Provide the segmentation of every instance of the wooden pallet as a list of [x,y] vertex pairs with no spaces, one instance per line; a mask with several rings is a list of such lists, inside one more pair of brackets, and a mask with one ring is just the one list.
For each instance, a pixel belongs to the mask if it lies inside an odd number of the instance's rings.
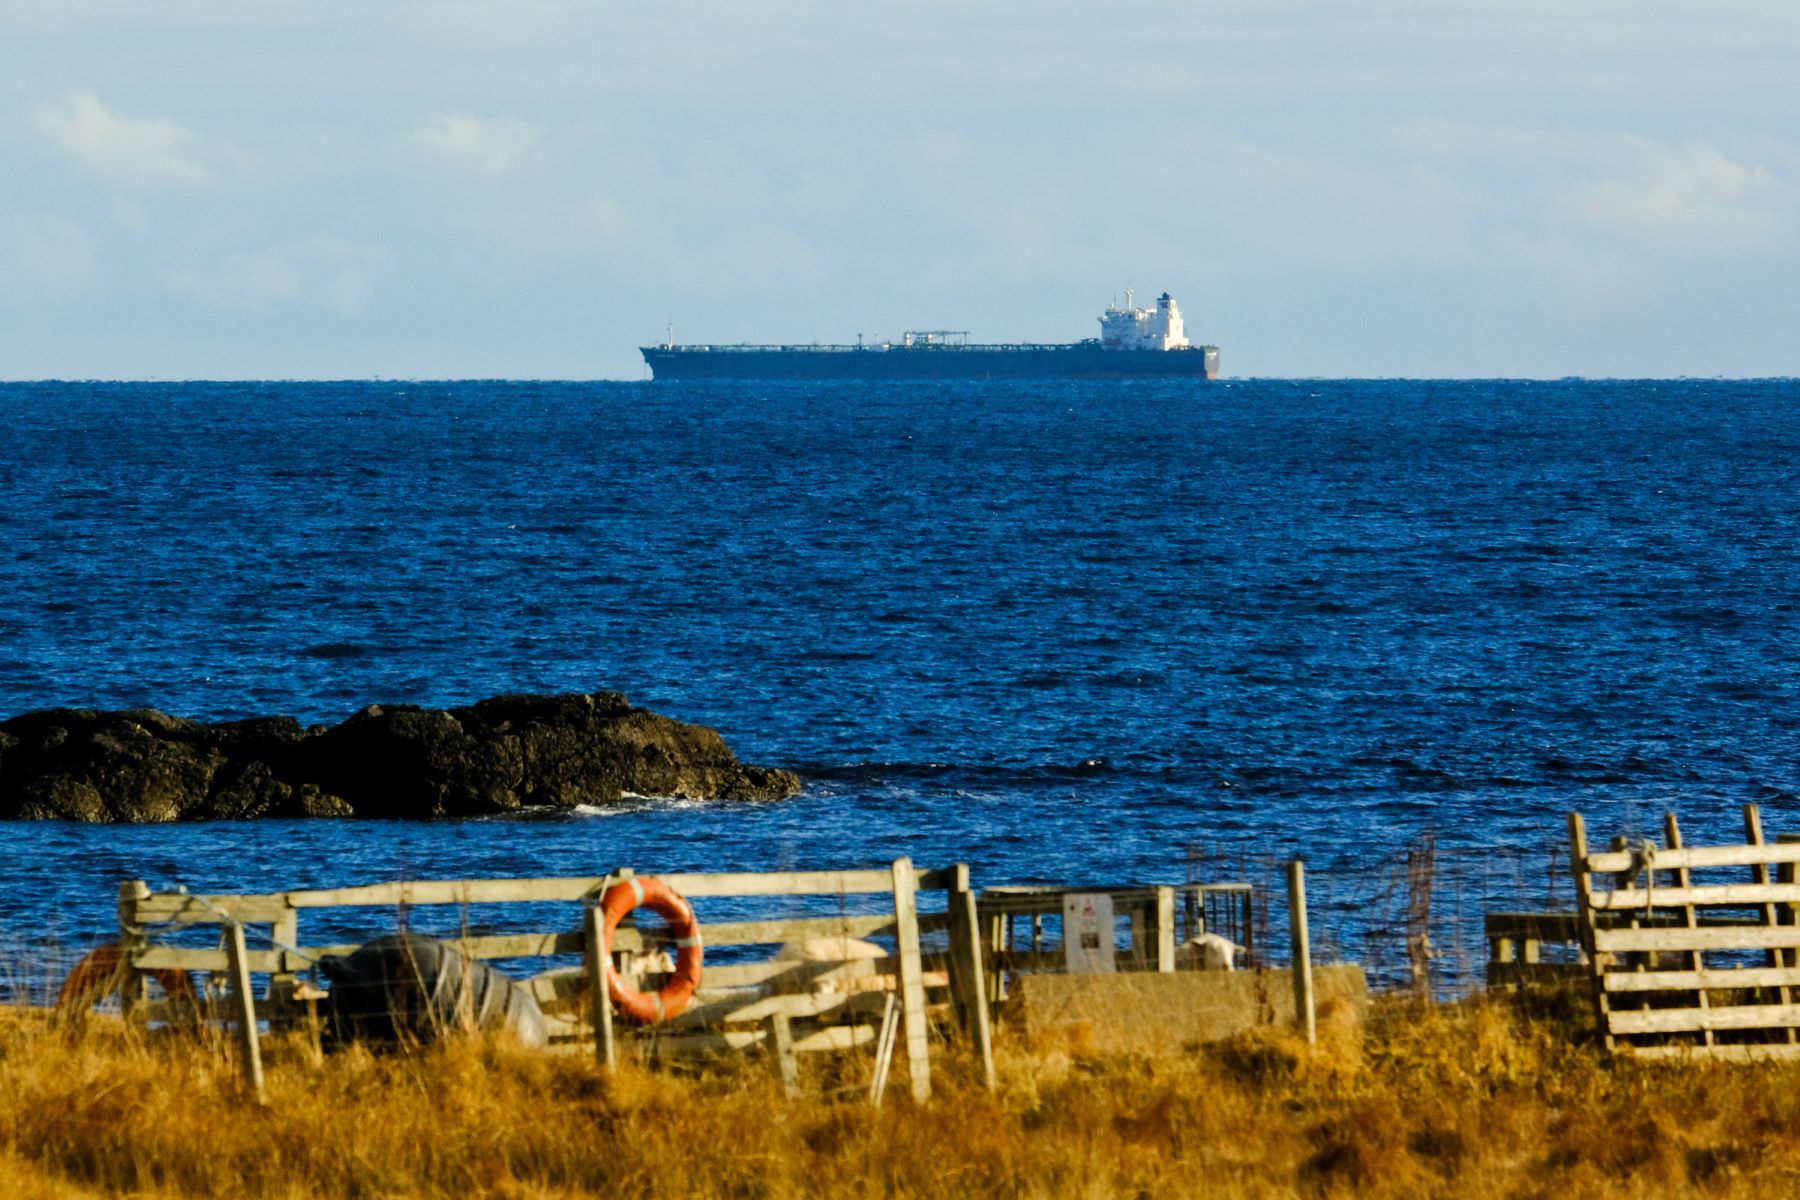
[[1663,844],[1614,839],[1610,849],[1590,854],[1582,816],[1569,813],[1570,850],[1582,944],[1588,958],[1598,1029],[1607,1049],[1643,1057],[1703,1057],[1741,1060],[1800,1056],[1800,1008],[1794,993],[1800,986],[1800,926],[1794,922],[1800,899],[1794,864],[1800,861],[1800,843],[1765,841],[1758,809],[1752,804],[1745,807],[1743,844],[1686,847],[1674,813],[1665,814]]

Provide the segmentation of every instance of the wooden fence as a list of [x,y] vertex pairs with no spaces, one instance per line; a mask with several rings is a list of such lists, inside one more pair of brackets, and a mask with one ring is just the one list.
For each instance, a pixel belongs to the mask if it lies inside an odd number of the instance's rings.
[[1800,898],[1794,865],[1800,862],[1800,843],[1765,841],[1758,809],[1753,804],[1744,809],[1744,843],[1687,848],[1674,814],[1665,815],[1663,844],[1615,838],[1607,851],[1589,853],[1582,816],[1569,814],[1570,852],[1582,941],[1589,960],[1598,1028],[1607,1048],[1644,1057],[1698,1056],[1739,1059],[1800,1056],[1800,1006],[1793,995],[1800,986],[1800,925],[1794,921]]
[[[623,1047],[653,1057],[767,1046],[791,1092],[796,1083],[798,1054],[877,1044],[876,1100],[896,1049],[902,1053],[915,1099],[929,1096],[931,1026],[959,1027],[971,1042],[990,1088],[994,1080],[991,1033],[975,902],[966,865],[920,872],[905,858],[882,870],[662,875],[661,879],[694,905],[709,952],[730,948],[708,964],[691,1008],[676,1019],[646,1028],[614,1027],[599,955],[599,896],[631,872],[593,877],[390,882],[357,887],[206,896],[153,892],[139,880],[121,885],[118,916],[128,969],[124,1003],[143,1020],[188,1020],[178,1001],[144,1004],[145,974],[159,970],[204,971],[230,982],[226,1015],[238,1030],[247,1080],[260,1089],[259,1020],[278,1028],[305,1016],[315,999],[299,976],[322,956],[352,953],[356,944],[303,944],[299,924],[302,911],[387,908],[402,912],[433,906],[566,904],[582,919],[547,930],[446,936],[460,952],[477,959],[549,960],[525,980],[547,1015],[553,1046],[592,1050],[609,1069]],[[804,961],[773,958],[774,947],[812,939],[870,939],[889,952],[881,958]],[[835,914],[707,921],[707,910],[725,901],[738,917],[759,899],[811,897],[835,901]],[[210,924],[222,930],[218,948],[161,944],[153,934]],[[655,930],[620,926],[611,939],[615,958],[658,945]],[[853,897],[892,897],[888,911],[852,913]],[[943,893],[943,912],[919,912],[919,893]],[[265,994],[256,998],[253,974],[267,975]],[[248,926],[271,948],[251,950]],[[924,937],[944,948],[927,952]]]

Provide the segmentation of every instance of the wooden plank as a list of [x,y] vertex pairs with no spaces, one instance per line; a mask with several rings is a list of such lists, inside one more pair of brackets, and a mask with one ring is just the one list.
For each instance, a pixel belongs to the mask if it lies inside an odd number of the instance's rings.
[[[519,957],[548,957],[584,954],[586,942],[585,930],[566,930],[560,931],[480,935],[462,937],[450,936],[443,939],[468,956],[480,959]],[[637,945],[627,946],[626,941],[642,942],[641,934],[633,931],[636,936],[629,938],[615,937],[616,949],[638,949]]]
[[277,972],[291,978],[294,973],[305,969],[310,964],[288,951],[298,946],[298,911],[289,909],[271,924],[271,945],[281,960]]
[[[983,1073],[985,1088],[991,1092],[998,1087],[985,971],[985,956],[982,949],[978,904],[966,864],[958,864],[955,884],[950,892],[950,968],[959,1024],[970,1038]],[[1034,942],[1041,946],[1041,924],[1034,922]]]
[[658,877],[686,898],[713,896],[814,895],[860,894],[885,892],[891,887],[887,872],[879,870],[846,870],[836,871],[665,875]]
[[[1774,903],[1800,903],[1800,884],[1754,883],[1659,887],[1652,889],[1636,887],[1594,892],[1592,907],[1599,911],[1652,911],[1693,906],[1758,906]],[[1657,871],[1667,870],[1660,852],[1654,866]],[[1687,875],[1687,868],[1673,868],[1682,875]],[[1767,871],[1767,865],[1760,865],[1755,869]]]
[[1596,1015],[1596,1027],[1607,1050],[1614,1049],[1615,1040],[1609,1021],[1611,1000],[1601,983],[1602,970],[1595,943],[1596,931],[1593,921],[1591,885],[1587,865],[1589,859],[1584,818],[1578,812],[1570,811],[1567,816],[1570,845],[1570,868],[1577,895],[1577,913],[1580,944],[1592,968],[1591,976],[1592,994]]
[[[229,966],[225,950],[194,947],[178,947],[150,945],[138,955],[135,961],[140,970],[170,969],[194,971],[226,971]],[[274,974],[289,969],[298,956],[285,951],[273,950],[246,950],[246,959],[252,972]],[[305,957],[299,960],[307,963],[313,958],[348,955],[360,947],[358,943],[298,948]]]
[[707,967],[702,978],[702,988],[737,988],[778,986],[787,991],[810,991],[823,984],[842,988],[864,979],[883,974],[892,975],[897,966],[898,958],[891,956],[881,959],[851,960],[836,962],[805,962],[797,960],[781,960]]
[[617,1069],[617,1049],[611,1002],[606,978],[607,954],[603,914],[598,905],[589,905],[584,912],[585,954],[584,963],[597,1063],[603,1071],[610,1073]]
[[161,893],[146,896],[138,902],[138,917],[144,924],[217,924],[228,918],[251,924],[269,924],[279,921],[291,909],[284,895],[214,895],[202,896],[180,893]]
[[1600,952],[1622,953],[1648,951],[1730,950],[1761,950],[1800,948],[1800,926],[1766,928],[1753,925],[1732,926],[1596,929],[1593,934],[1595,947]]
[[871,1011],[880,1007],[880,994],[874,990],[827,993],[803,993],[768,995],[749,993],[691,1006],[687,1011],[660,1024],[655,1028],[666,1030],[683,1030],[709,1025],[732,1024],[761,1024],[777,1012],[790,1017],[815,1017],[843,1011]]
[[[422,880],[396,881],[333,889],[298,890],[285,893],[286,902],[297,908],[576,901],[596,895],[608,876],[430,881]],[[710,873],[681,873],[656,876],[684,897],[848,894],[879,893],[889,890],[888,872],[877,870],[848,870],[840,871]],[[922,880],[931,890],[942,890],[950,883],[949,871],[927,872]]]
[[890,994],[885,1005],[878,1037],[875,1062],[870,1085],[869,1098],[871,1105],[879,1107],[883,1099],[892,1061],[899,1023],[898,998]]
[[1176,955],[1175,888],[1166,886],[1155,887],[1155,900],[1151,924],[1154,940],[1154,969],[1160,973],[1174,972]]
[[[1747,843],[1759,846],[1765,843],[1758,805],[1748,804],[1743,807]],[[1755,884],[1767,887],[1772,885],[1770,867],[1766,864],[1758,864],[1751,869]],[[1778,924],[1776,904],[1766,902],[1759,911],[1763,925],[1774,926]],[[1787,957],[1781,950],[1772,950],[1768,952],[1767,966],[1772,968],[1783,966]],[[1793,997],[1790,987],[1782,986],[1778,988],[1779,1002],[1785,1006],[1791,1004]],[[1796,1031],[1790,1027],[1785,1034],[1786,1042],[1796,1043]]]
[[1703,969],[1633,972],[1608,972],[1602,978],[1603,986],[1612,993],[1636,993],[1723,990],[1765,987],[1800,986],[1800,967]]
[[258,1023],[244,932],[242,924],[234,922],[226,927],[227,950],[230,963],[230,1011],[236,1027],[236,1035],[245,1084],[260,1103],[264,1090],[264,1080],[258,1032]]
[[923,968],[920,956],[915,874],[910,858],[901,858],[892,863],[891,884],[898,931],[897,939],[900,956],[900,990],[901,1018],[912,1096],[918,1104],[929,1100],[932,1090],[929,1069],[928,1031],[925,994],[922,980]]
[[588,994],[588,971],[584,954],[583,965],[551,968],[529,977],[524,983],[543,1008],[571,1004],[579,998],[584,1001]]
[[1690,1032],[1705,1030],[1739,1030],[1786,1029],[1800,1026],[1800,1005],[1783,1003],[1762,1005],[1720,1006],[1708,1009],[1688,1008],[1651,1009],[1612,1012],[1612,1029],[1617,1035],[1634,1034]]
[[[137,955],[133,961],[139,970],[229,971],[231,965],[228,950],[176,947],[150,946]],[[250,951],[246,948],[244,955],[247,967],[252,972],[273,972],[279,968],[280,955],[272,951]]]
[[1623,1046],[1619,1048],[1637,1058],[1659,1060],[1703,1060],[1750,1063],[1800,1058],[1800,1046],[1784,1043],[1774,1044],[1733,1044],[1709,1046],[1686,1044],[1668,1044],[1652,1046]]
[[[767,1033],[765,1029],[740,1029],[669,1034],[658,1032],[649,1041],[654,1056],[660,1058],[726,1051],[743,1051],[766,1045]],[[792,1037],[792,1048],[795,1053],[840,1052],[866,1045],[877,1037],[877,1029],[867,1024],[830,1026]]]
[[[892,936],[895,931],[895,920],[889,913],[863,916],[844,916],[776,919],[763,921],[707,924],[701,930],[707,946],[795,943],[808,939],[842,937],[864,939],[881,936]],[[944,918],[939,916],[938,926],[943,928]]]
[[286,901],[295,908],[428,906],[518,902],[580,901],[591,897],[610,876],[586,877],[454,880],[403,880],[327,889],[302,889],[285,893]]
[[146,946],[144,906],[151,894],[147,884],[140,880],[122,881],[118,889],[116,911],[122,960],[127,966],[118,984],[122,1010],[129,1016],[145,1001],[145,982],[142,969],[136,966],[136,961],[142,954]]
[[794,1100],[799,1094],[796,1054],[789,1016],[784,1013],[777,1012],[770,1015],[768,1022],[767,1046],[774,1059],[785,1096]]
[[[513,957],[552,957],[585,953],[585,933],[564,932],[488,935],[461,938],[450,936],[440,938],[472,957],[487,959]],[[189,947],[150,946],[138,958],[140,969],[224,970],[223,951]],[[250,950],[247,955],[253,972],[275,972],[292,969],[295,960],[305,963],[320,957],[349,955],[359,948],[360,943],[298,947],[300,954],[277,950]],[[636,951],[646,944],[639,930],[621,926],[613,935],[614,949]]]
[[[1693,847],[1659,851],[1655,863],[1657,870],[1694,869],[1800,862],[1800,844],[1778,844]],[[1632,854],[1628,851],[1621,852],[1609,851],[1583,856],[1582,865],[1586,871],[1598,874],[1622,873],[1633,866]]]
[[[1683,842],[1677,815],[1672,811],[1666,811],[1664,819],[1665,849],[1683,849]],[[1693,891],[1690,874],[1686,868],[1678,868],[1675,873],[1677,891]],[[1687,967],[1698,976],[1705,969],[1704,956],[1696,950],[1687,956]],[[1702,1009],[1710,1008],[1710,998],[1705,989],[1693,992],[1692,1006]],[[1684,924],[1693,929],[1698,925],[1698,915],[1691,904],[1683,909]],[[1708,1046],[1715,1044],[1714,1034],[1710,1028],[1704,1032],[1703,1042]]]

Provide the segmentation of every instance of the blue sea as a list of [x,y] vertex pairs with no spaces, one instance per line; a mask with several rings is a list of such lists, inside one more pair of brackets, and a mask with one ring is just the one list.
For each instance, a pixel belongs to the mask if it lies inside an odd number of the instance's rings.
[[1743,802],[1761,802],[1772,834],[1800,823],[1800,382],[1223,381],[1218,383],[702,385],[525,383],[0,384],[0,715],[53,706],[153,707],[207,720],[280,712],[331,723],[370,703],[460,704],[501,692],[624,690],[634,703],[718,728],[744,760],[798,770],[806,790],[787,803],[711,805],[644,799],[613,813],[438,823],[245,822],[152,828],[20,823],[0,827],[0,935],[85,940],[108,930],[120,878],[215,891],[458,876],[867,865],[896,858],[973,864],[978,883],[1181,881],[1195,862],[1304,854],[1319,872],[1373,870],[1430,830],[1444,851],[1549,845],[1577,807],[1600,833],[1652,825],[1666,806],[1680,810],[1691,840],[1735,838]]

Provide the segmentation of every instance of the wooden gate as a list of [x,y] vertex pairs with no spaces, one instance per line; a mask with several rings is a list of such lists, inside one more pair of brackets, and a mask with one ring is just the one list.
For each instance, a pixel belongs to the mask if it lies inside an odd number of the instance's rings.
[[[598,897],[632,872],[593,877],[389,882],[350,887],[244,894],[153,893],[141,880],[120,885],[119,916],[127,970],[124,997],[128,1014],[139,1020],[184,1021],[199,1017],[176,1002],[142,1003],[145,975],[155,971],[203,971],[229,983],[229,1003],[221,1015],[235,1027],[242,1042],[246,1076],[254,1088],[262,1086],[257,1024],[283,1025],[301,1018],[307,999],[298,974],[325,955],[350,954],[358,944],[305,941],[299,928],[300,913],[388,909],[475,959],[523,961],[528,985],[544,1009],[553,1046],[595,1053],[610,1068],[622,1044],[655,1056],[768,1047],[792,1091],[796,1054],[878,1044],[877,1100],[891,1059],[905,1063],[913,1096],[924,1101],[931,1093],[928,1039],[932,1026],[959,1026],[968,1036],[990,1089],[995,1069],[974,895],[966,865],[920,872],[904,857],[883,869],[664,875],[659,878],[695,904],[711,956],[693,1007],[679,1018],[642,1030],[614,1030],[598,946]],[[811,939],[840,944],[856,938],[881,956],[833,961],[769,958],[778,946]],[[455,928],[477,905],[485,911],[522,906],[521,928],[497,932]],[[648,929],[620,926],[609,942],[615,957],[660,947]],[[196,926],[220,928],[219,945],[168,944],[151,934],[177,934]],[[920,893],[939,893],[939,911],[921,911]],[[795,915],[792,906],[808,899],[816,915]],[[271,948],[250,950],[247,929]],[[257,997],[256,975],[266,978],[264,994]],[[448,921],[422,915],[448,909]]]
[[1645,1057],[1693,1056],[1738,1059],[1800,1056],[1800,1005],[1794,1002],[1800,986],[1800,926],[1794,922],[1800,891],[1794,877],[1800,842],[1766,843],[1757,807],[1744,809],[1744,843],[1734,845],[1686,847],[1674,813],[1665,814],[1663,841],[1614,839],[1609,849],[1590,854],[1582,816],[1569,813],[1571,861],[1583,948],[1589,964],[1599,1034],[1608,1049]]

